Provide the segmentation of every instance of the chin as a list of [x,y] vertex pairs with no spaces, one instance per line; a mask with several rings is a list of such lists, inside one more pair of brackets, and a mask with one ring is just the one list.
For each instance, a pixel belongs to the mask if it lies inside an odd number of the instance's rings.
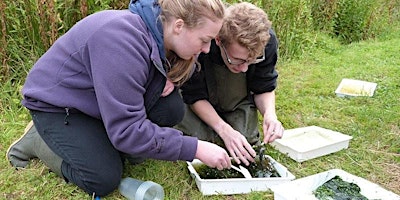
[[178,57],[184,60],[190,60],[192,57],[180,55],[178,55]]
[[188,56],[186,60],[190,60],[194,58],[197,58],[199,56],[197,54],[193,54],[193,55]]
[[236,74],[241,73],[241,71],[229,68],[229,69],[231,72]]

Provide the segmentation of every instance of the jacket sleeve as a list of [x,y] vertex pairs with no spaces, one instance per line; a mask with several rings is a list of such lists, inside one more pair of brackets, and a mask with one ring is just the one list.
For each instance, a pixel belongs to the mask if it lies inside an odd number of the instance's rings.
[[143,96],[146,91],[146,83],[149,78],[149,68],[156,57],[150,59],[150,52],[158,52],[156,44],[151,40],[151,36],[146,30],[145,25],[139,21],[134,22],[130,17],[126,20],[120,19],[112,21],[107,26],[96,32],[88,42],[88,46],[91,59],[91,68],[94,87],[100,110],[101,116],[111,142],[119,151],[134,155],[141,157],[168,160],[193,160],[197,147],[197,139],[192,137],[183,136],[181,132],[175,129],[166,127],[161,127],[147,119]]
[[270,34],[271,36],[269,41],[265,48],[265,60],[250,67],[249,66],[248,81],[250,91],[256,94],[274,91],[277,86],[277,82],[278,74],[275,68],[278,58],[278,41],[274,32],[271,29]]

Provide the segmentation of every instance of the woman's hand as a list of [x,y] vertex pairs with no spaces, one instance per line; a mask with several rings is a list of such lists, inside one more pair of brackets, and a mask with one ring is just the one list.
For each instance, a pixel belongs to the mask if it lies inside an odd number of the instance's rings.
[[208,142],[199,140],[198,143],[197,151],[195,157],[211,168],[216,168],[220,170],[231,167],[231,162],[229,156],[225,150],[221,147],[215,144]]

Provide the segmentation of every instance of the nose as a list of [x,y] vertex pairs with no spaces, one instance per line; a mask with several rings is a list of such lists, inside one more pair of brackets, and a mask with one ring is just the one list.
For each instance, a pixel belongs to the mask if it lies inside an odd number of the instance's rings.
[[201,51],[201,52],[205,53],[209,53],[211,44],[211,42],[209,42],[207,43],[203,45],[202,44]]
[[249,66],[247,62],[244,63],[238,66],[239,70],[242,72],[246,72],[248,70],[248,66]]

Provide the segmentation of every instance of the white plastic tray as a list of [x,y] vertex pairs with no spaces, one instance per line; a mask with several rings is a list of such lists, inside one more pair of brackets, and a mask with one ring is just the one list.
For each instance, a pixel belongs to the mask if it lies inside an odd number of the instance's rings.
[[195,180],[197,186],[200,191],[204,195],[216,195],[220,194],[224,195],[237,194],[242,194],[249,193],[253,191],[268,191],[270,186],[283,183],[288,182],[296,178],[295,176],[287,170],[288,169],[273,159],[269,156],[265,155],[265,157],[270,159],[270,161],[277,171],[281,177],[261,178],[239,178],[217,179],[202,179],[198,174],[192,165],[202,164],[202,162],[196,159],[191,162],[187,162],[189,171],[191,175]]
[[297,162],[301,162],[332,153],[336,152],[340,150],[348,148],[350,139],[352,139],[352,137],[338,132],[316,126],[310,126],[306,127],[291,129],[285,131],[282,138],[278,139],[271,143],[271,146],[283,153],[288,154],[289,157],[297,161]]
[[271,186],[271,189],[274,193],[274,200],[317,200],[317,199],[312,192],[316,190],[320,186],[331,179],[337,175],[342,178],[343,181],[350,182],[357,184],[361,189],[360,193],[370,200],[374,199],[387,200],[400,200],[400,196],[390,191],[386,190],[378,185],[371,182],[362,178],[358,177],[340,169],[334,169],[327,171],[306,177],[289,182],[274,186]]
[[373,96],[375,90],[377,86],[377,84],[375,83],[358,80],[350,79],[342,79],[338,87],[335,91],[336,95],[340,97],[345,97],[364,96]]

